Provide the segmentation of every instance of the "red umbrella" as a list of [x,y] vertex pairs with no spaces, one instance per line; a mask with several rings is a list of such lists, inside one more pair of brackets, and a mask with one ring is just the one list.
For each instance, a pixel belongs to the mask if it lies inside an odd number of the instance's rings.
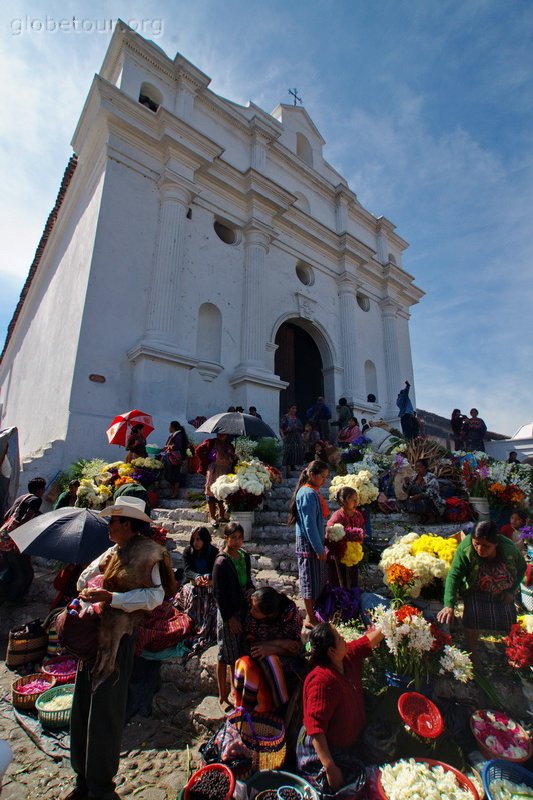
[[146,438],[154,430],[152,416],[137,409],[135,409],[119,415],[114,418],[110,426],[106,431],[109,443],[125,446],[128,433],[134,425],[143,424],[143,430],[142,435]]

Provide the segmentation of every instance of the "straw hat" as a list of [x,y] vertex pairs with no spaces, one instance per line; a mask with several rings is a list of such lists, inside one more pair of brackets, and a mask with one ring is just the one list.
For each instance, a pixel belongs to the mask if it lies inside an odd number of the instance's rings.
[[151,518],[145,513],[145,503],[142,499],[131,496],[121,496],[115,500],[114,504],[103,509],[100,513],[100,517],[108,517],[119,516],[141,520],[150,523],[152,522]]

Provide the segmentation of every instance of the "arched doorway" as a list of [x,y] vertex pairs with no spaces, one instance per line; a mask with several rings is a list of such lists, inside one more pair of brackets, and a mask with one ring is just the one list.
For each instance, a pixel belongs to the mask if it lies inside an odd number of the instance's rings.
[[284,414],[288,407],[294,403],[298,406],[298,416],[305,422],[305,410],[313,405],[317,397],[324,395],[323,363],[319,348],[310,334],[300,326],[286,321],[280,327],[276,335],[275,342],[277,346],[275,357],[275,373],[284,381],[288,382],[289,386],[280,392],[280,415]]

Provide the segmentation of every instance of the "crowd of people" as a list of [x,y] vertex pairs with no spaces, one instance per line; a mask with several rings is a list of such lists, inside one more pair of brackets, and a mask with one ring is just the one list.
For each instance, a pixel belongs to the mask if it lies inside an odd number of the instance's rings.
[[[167,550],[150,535],[150,520],[143,498],[119,494],[100,514],[107,522],[112,547],[89,565],[83,565],[69,578],[82,601],[98,605],[111,636],[106,653],[100,640],[94,655],[96,665],[110,658],[112,674],[95,683],[96,668],[77,670],[71,725],[71,760],[77,784],[64,795],[65,800],[108,799],[117,797],[114,780],[119,764],[121,732],[126,719],[129,682],[137,652],[130,622],[138,617],[173,623],[159,628],[159,649],[185,638],[189,652],[199,652],[216,641],[218,701],[225,715],[242,706],[250,712],[285,714],[293,692],[302,687],[302,724],[295,756],[300,773],[333,793],[352,780],[354,766],[362,757],[360,742],[366,719],[361,677],[362,663],[382,641],[383,633],[371,629],[350,644],[317,612],[317,602],[327,586],[358,587],[358,568],[337,563],[328,547],[328,528],[340,524],[364,542],[367,519],[359,507],[357,490],[345,485],[336,494],[337,509],[332,513],[321,491],[331,471],[330,464],[316,457],[331,425],[338,428],[337,443],[347,446],[361,439],[365,432],[342,397],[335,422],[323,398],[318,398],[301,423],[294,404],[280,422],[285,467],[302,467],[288,507],[288,524],[294,528],[300,597],[305,611],[303,617],[294,601],[271,586],[256,587],[241,525],[228,519],[224,504],[210,490],[215,479],[233,470],[236,463],[235,448],[227,435],[221,433],[195,447],[200,471],[205,475],[205,494],[212,528],[219,528],[223,546],[215,547],[210,529],[205,524],[194,529],[183,552],[183,571],[171,571]],[[459,600],[464,603],[463,621],[466,643],[477,660],[480,629],[507,632],[516,620],[515,594],[527,567],[517,543],[519,532],[530,518],[518,509],[500,532],[493,522],[479,522],[458,546],[446,581],[439,623],[451,624]],[[46,481],[37,477],[8,511],[0,530],[0,549],[4,563],[13,575],[13,584],[3,599],[19,600],[27,591],[33,575],[30,558],[19,552],[9,533],[39,514]],[[439,520],[443,504],[437,480],[423,457],[415,463],[415,473],[406,483],[404,508],[426,522]],[[182,424],[173,420],[162,456],[170,497],[177,497],[190,444]],[[461,442],[482,450],[472,431],[482,431],[475,408],[457,429]],[[141,430],[133,430],[125,445],[132,459],[147,450]],[[402,428],[413,434],[408,385],[406,381],[400,406]],[[56,509],[74,505],[78,482],[72,481],[56,502]],[[189,625],[177,633],[176,618],[186,617]],[[310,657],[306,657],[303,642],[307,637]]]

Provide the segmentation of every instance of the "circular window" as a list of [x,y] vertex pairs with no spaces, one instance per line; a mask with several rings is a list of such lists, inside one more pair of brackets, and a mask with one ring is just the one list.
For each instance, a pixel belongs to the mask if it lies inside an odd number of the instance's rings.
[[313,271],[311,267],[301,262],[296,265],[296,273],[299,280],[303,285],[308,286],[312,286],[314,283],[314,275]]
[[357,302],[359,306],[363,311],[368,312],[370,308],[370,302],[369,298],[365,295],[358,293],[357,294]]
[[227,225],[222,223],[218,221],[214,221],[214,229],[217,235],[224,243],[232,245],[237,243],[238,237],[237,232],[232,228]]

